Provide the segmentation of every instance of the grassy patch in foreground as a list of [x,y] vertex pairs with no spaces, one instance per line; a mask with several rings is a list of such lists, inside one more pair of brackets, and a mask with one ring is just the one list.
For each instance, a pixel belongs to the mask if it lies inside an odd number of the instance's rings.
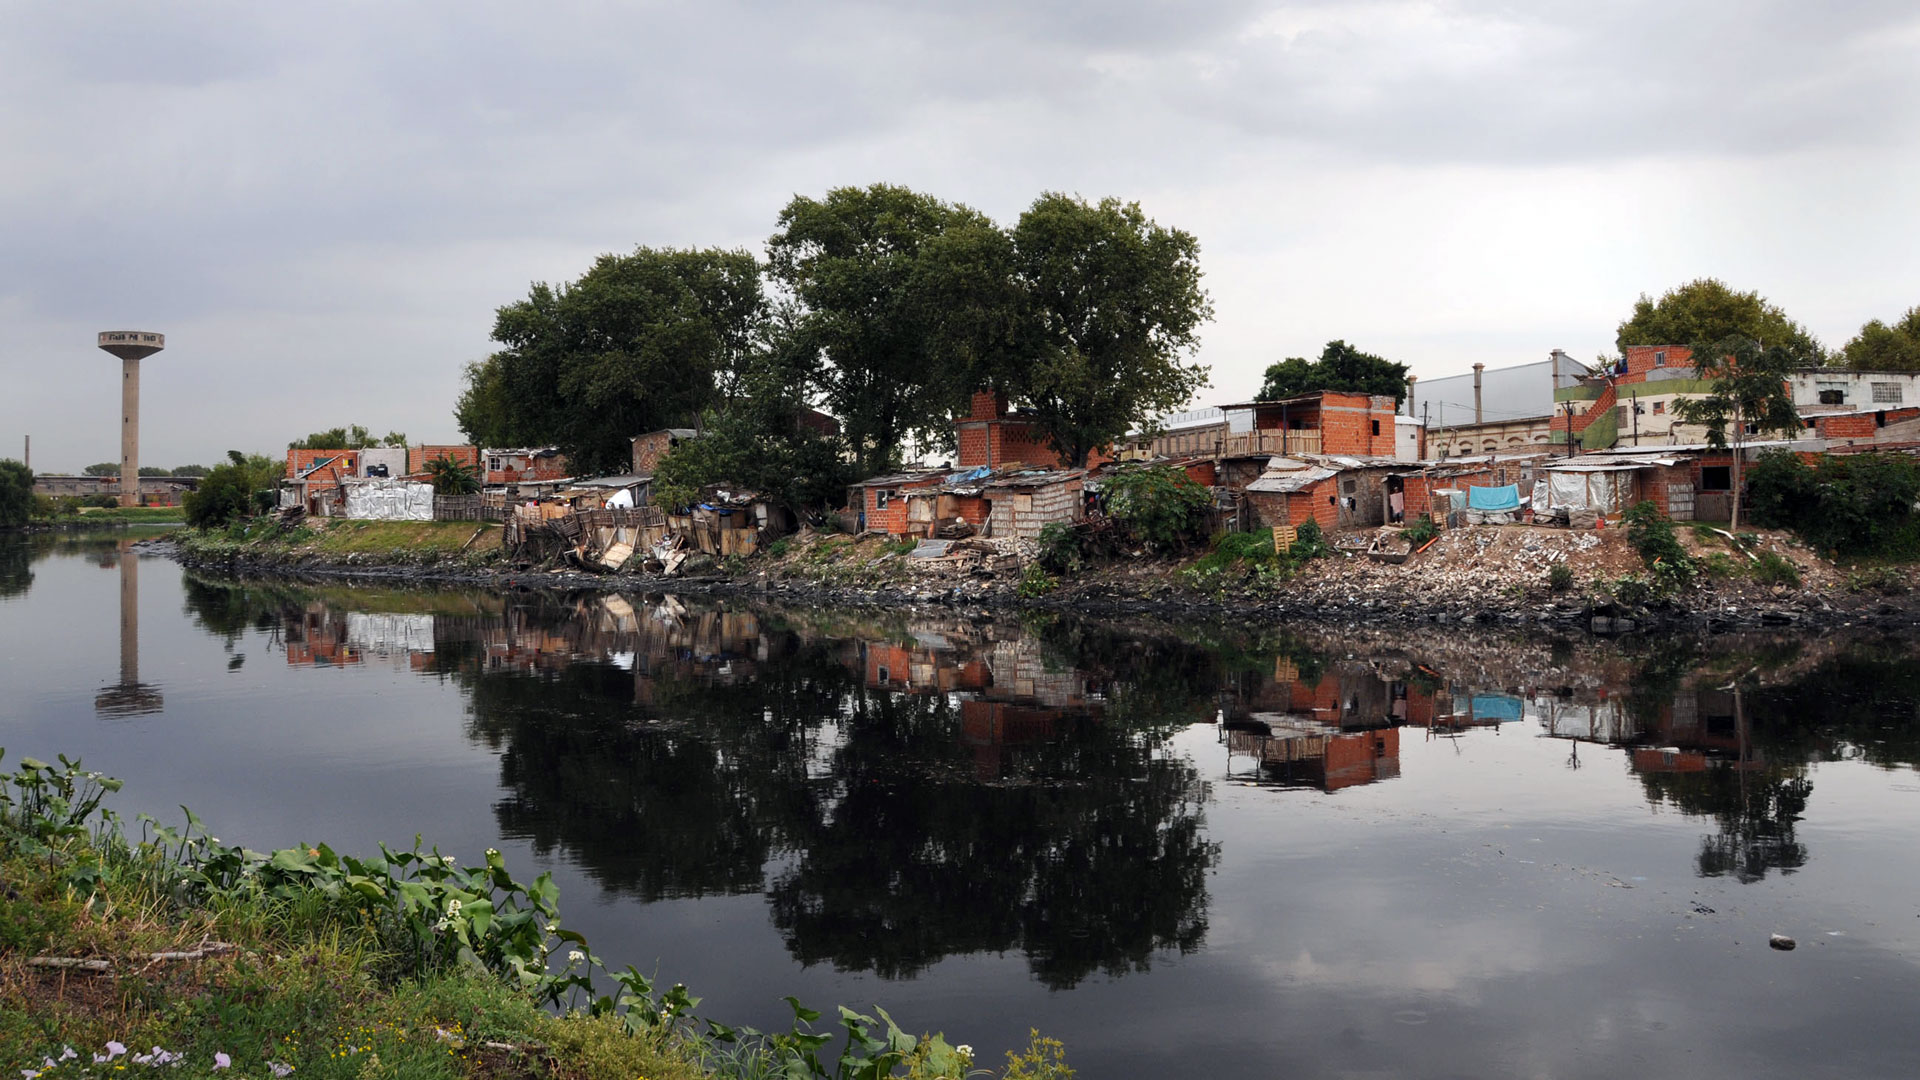
[[[142,816],[137,840],[100,803],[121,785],[62,757],[57,765],[28,759],[0,778],[0,1068],[33,1080],[146,1074],[158,1068],[189,1076],[459,1080],[699,1080],[706,1077],[800,1080],[956,1080],[975,1075],[968,1050],[842,1009],[843,1050],[833,1058],[835,1035],[812,1029],[821,1016],[789,998],[796,1020],[791,1032],[761,1034],[695,1018],[698,1001],[677,985],[661,993],[631,968],[614,972],[592,955],[584,938],[561,928],[551,877],[516,882],[495,850],[474,866],[419,848],[357,860],[316,844],[263,853],[218,844],[189,812],[187,830],[172,830]],[[1010,1055],[1003,1080],[1071,1080],[1059,1044],[1036,1035],[1023,1056]],[[598,994],[595,976],[617,988]]]
[[126,523],[144,524],[159,523],[183,523],[185,519],[184,507],[153,507],[81,508],[72,519],[85,524]]
[[422,555],[447,555],[493,549],[499,545],[501,526],[496,523],[464,521],[442,521],[428,522],[335,520],[307,525],[315,534],[311,549],[328,554],[368,554],[404,551]]

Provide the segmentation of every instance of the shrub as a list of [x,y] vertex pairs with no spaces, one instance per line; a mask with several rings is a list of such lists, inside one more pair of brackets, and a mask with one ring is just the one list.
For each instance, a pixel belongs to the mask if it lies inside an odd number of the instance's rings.
[[1792,562],[1772,551],[1760,551],[1752,567],[1754,579],[1764,584],[1779,584],[1797,586],[1801,583],[1798,569]]
[[1848,575],[1846,582],[1847,590],[1856,593],[1872,591],[1885,595],[1896,595],[1906,593],[1909,587],[1906,577],[1892,567],[1876,567],[1858,570]]
[[1920,497],[1920,461],[1901,455],[1879,453],[1823,456],[1811,467],[1790,451],[1769,450],[1752,469],[1749,496],[1756,521],[1769,526],[1789,528],[1806,541],[1834,554],[1904,553],[1914,516],[1914,501]]
[[1075,573],[1082,568],[1084,560],[1078,532],[1074,526],[1057,522],[1044,525],[1038,537],[1038,562],[1047,571],[1055,575]]
[[1037,561],[1027,565],[1017,586],[1016,592],[1019,597],[1027,599],[1039,598],[1050,594],[1058,588],[1059,581],[1047,572]]
[[1404,535],[1414,549],[1420,548],[1437,536],[1439,531],[1430,514],[1423,514],[1405,529]]
[[791,548],[791,542],[789,538],[782,538],[769,545],[766,554],[772,558],[780,558],[785,556]]
[[1652,586],[1662,594],[1677,591],[1688,587],[1698,575],[1698,567],[1679,542],[1670,519],[1651,501],[1642,501],[1627,510],[1624,515],[1629,541],[1639,554],[1652,576]]
[[1331,549],[1325,543],[1321,527],[1310,518],[1296,529],[1296,538],[1289,548],[1290,557],[1297,562],[1304,562],[1328,553]]
[[1209,489],[1195,482],[1180,469],[1162,466],[1121,469],[1102,481],[1108,515],[1125,526],[1139,541],[1156,550],[1169,551],[1184,546],[1198,536],[1213,500]]
[[1572,588],[1574,581],[1574,574],[1571,568],[1564,563],[1555,563],[1548,571],[1548,586],[1551,591],[1557,593],[1564,593]]

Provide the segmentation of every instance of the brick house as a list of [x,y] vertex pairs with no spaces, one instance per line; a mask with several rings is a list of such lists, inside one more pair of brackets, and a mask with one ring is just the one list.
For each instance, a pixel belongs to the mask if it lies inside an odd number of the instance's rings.
[[1320,391],[1282,400],[1267,402],[1250,402],[1222,407],[1228,419],[1228,432],[1219,448],[1222,455],[1251,454],[1322,454],[1393,458],[1397,448],[1396,422],[1397,402],[1393,396],[1336,391]]
[[427,444],[408,448],[406,472],[411,475],[425,474],[429,462],[443,458],[447,458],[473,469],[478,473],[480,461],[480,449],[472,445],[440,444]]
[[861,514],[861,531],[904,537],[910,533],[909,492],[940,486],[953,475],[943,469],[887,475],[870,478],[853,485],[854,502]]
[[700,433],[693,428],[667,428],[634,436],[630,439],[632,470],[635,474],[651,476],[661,460],[675,447],[686,440],[698,437]]
[[[985,466],[997,469],[1013,465],[1071,468],[1076,466],[1055,445],[1036,420],[1018,413],[1010,413],[1005,399],[996,391],[986,390],[972,394],[970,413],[955,422],[958,447],[957,466],[963,469]],[[1095,450],[1089,454],[1087,467],[1092,468],[1112,459],[1106,450]]]
[[524,483],[551,482],[570,478],[569,464],[565,456],[555,447],[537,448],[487,448],[482,453],[482,479],[485,486],[499,486]]

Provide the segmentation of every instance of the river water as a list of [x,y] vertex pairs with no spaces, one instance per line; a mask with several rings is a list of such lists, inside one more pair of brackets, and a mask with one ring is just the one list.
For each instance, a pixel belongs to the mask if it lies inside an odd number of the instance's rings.
[[[1920,673],[1914,641],[1884,636],[1650,638],[1613,642],[1541,632],[1336,626],[1111,625],[1058,618],[757,608],[656,596],[580,596],[238,584],[134,552],[124,534],[0,539],[0,738],[8,761],[63,752],[128,781],[117,808],[177,820],[187,804],[223,839],[261,848],[322,839],[345,851],[426,839],[466,859],[496,845],[524,875],[553,870],[567,919],[608,960],[688,983],[716,1020],[783,1028],[787,993],[817,1007],[881,1005],[910,1029],[942,1029],[992,1061],[1033,1027],[1064,1040],[1082,1077],[1910,1076],[1920,1072],[1920,775]],[[1797,938],[1796,951],[1770,949],[1773,932]]]

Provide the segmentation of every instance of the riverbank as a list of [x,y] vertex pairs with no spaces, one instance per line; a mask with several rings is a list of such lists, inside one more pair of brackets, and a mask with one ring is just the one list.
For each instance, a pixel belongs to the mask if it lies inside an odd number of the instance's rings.
[[84,508],[73,514],[47,518],[33,518],[23,525],[0,530],[27,533],[75,531],[148,525],[185,524],[184,509],[179,507],[116,507],[112,508]]
[[1361,620],[1394,623],[1557,624],[1605,634],[1661,627],[1736,629],[1763,626],[1920,625],[1920,583],[1912,566],[1848,567],[1834,564],[1781,531],[1755,530],[1739,545],[1709,527],[1676,526],[1676,538],[1698,572],[1684,588],[1661,588],[1622,530],[1579,531],[1518,526],[1473,526],[1447,531],[1403,562],[1378,561],[1364,552],[1365,534],[1336,541],[1325,555],[1295,566],[1198,552],[1177,558],[1134,552],[1051,575],[1039,568],[1037,545],[1024,541],[962,541],[936,558],[884,537],[802,532],[751,558],[693,556],[671,577],[632,570],[596,573],[565,567],[514,565],[500,549],[499,527],[459,521],[430,523],[317,521],[289,530],[261,522],[245,535],[187,533],[171,549],[186,566],[252,575],[514,588],[586,589],[746,596],[846,606],[920,605],[1210,617]]
[[[557,889],[547,875],[517,882],[494,850],[468,864],[419,848],[363,860],[305,844],[265,854],[221,846],[192,820],[181,832],[150,824],[132,841],[99,806],[120,784],[62,758],[57,765],[26,759],[0,781],[0,1063],[32,1080],[176,1069],[195,1076],[268,1077],[631,1080],[828,1076],[833,1037],[811,1034],[819,1015],[796,1004],[794,1031],[770,1036],[736,1032],[694,1017],[698,1001],[679,985],[657,991],[639,972],[604,968],[583,938],[560,927]],[[877,1076],[948,1077],[999,1075],[1014,1080],[1070,1080],[1059,1045],[1041,1039],[999,1073],[974,1073],[967,1051],[845,1010],[828,1028],[858,1033],[847,1053]]]

